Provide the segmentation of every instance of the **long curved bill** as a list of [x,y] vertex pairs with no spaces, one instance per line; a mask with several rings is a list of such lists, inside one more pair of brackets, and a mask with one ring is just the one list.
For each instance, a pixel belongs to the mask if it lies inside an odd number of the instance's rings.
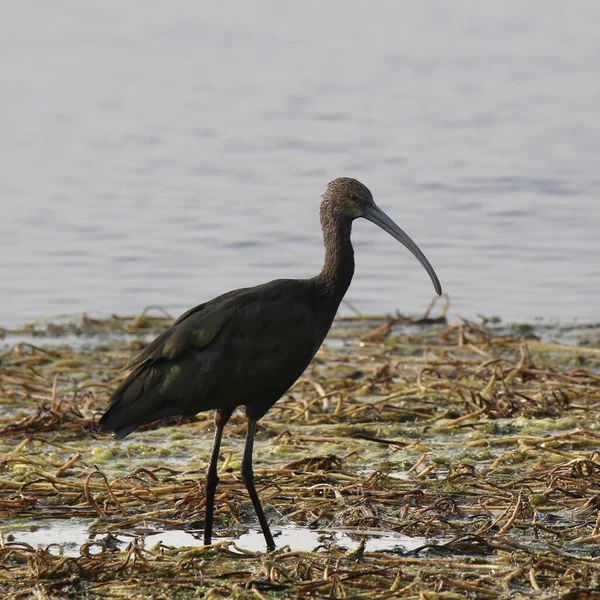
[[403,230],[395,224],[393,220],[384,213],[380,208],[373,204],[366,209],[363,217],[372,222],[388,233],[407,248],[419,261],[428,273],[433,283],[435,290],[439,296],[442,292],[442,288],[438,278],[433,268],[425,256],[419,248]]

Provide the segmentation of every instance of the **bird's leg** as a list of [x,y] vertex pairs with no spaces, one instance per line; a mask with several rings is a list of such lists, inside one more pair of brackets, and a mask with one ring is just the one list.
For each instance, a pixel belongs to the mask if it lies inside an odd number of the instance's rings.
[[242,477],[251,498],[256,513],[261,526],[268,550],[274,550],[276,547],[266,518],[263,511],[259,498],[254,485],[254,476],[252,464],[253,445],[256,429],[257,419],[248,416],[248,425],[244,453],[241,470]]
[[227,422],[232,415],[233,409],[220,409],[215,411],[215,432],[212,450],[209,464],[207,469],[205,483],[206,502],[205,507],[204,545],[211,545],[213,522],[215,492],[219,481],[217,471],[217,466],[223,430]]

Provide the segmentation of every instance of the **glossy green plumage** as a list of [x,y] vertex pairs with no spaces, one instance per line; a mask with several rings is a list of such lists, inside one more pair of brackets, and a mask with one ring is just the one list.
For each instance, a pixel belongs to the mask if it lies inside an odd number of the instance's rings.
[[[112,395],[109,408],[100,421],[100,427],[107,431],[114,431],[117,437],[124,437],[140,425],[170,416],[195,414],[202,411],[246,405],[250,414],[260,418],[294,382],[302,373],[316,352],[333,319],[335,310],[326,324],[318,318],[319,299],[314,280],[278,280],[264,285],[228,293],[185,313],[171,327],[158,337],[129,364],[133,370]],[[308,301],[297,303],[298,296],[302,296]]]

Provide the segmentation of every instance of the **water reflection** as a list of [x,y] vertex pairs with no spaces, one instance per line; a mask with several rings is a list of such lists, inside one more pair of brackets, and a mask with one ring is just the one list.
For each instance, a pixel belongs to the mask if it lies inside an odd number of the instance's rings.
[[[135,539],[143,547],[149,549],[159,545],[177,548],[202,546],[202,531],[190,532],[182,530],[144,531],[112,534],[107,537],[103,535],[89,535],[89,529],[93,521],[77,519],[46,521],[36,524],[30,524],[27,529],[16,527],[2,532],[6,540],[18,543],[25,543],[37,548],[44,548],[50,545],[56,545],[51,549],[55,553],[59,553],[61,548],[63,554],[77,557],[83,544],[91,554],[105,551],[107,547],[123,550]],[[410,537],[391,532],[375,530],[335,529],[316,529],[294,526],[273,527],[273,532],[278,548],[288,547],[293,551],[314,551],[324,546],[336,545],[351,550],[358,546],[361,540],[365,538],[365,550],[371,552],[382,551],[408,552],[427,544],[428,540],[422,537]],[[226,537],[215,538],[213,543],[234,542],[237,547],[248,551],[265,552],[264,538],[261,530],[247,532],[238,538]]]

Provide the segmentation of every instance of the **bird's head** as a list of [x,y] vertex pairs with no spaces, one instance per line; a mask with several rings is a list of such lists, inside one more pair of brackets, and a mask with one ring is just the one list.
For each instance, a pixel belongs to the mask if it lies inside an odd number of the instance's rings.
[[329,183],[323,196],[323,201],[330,204],[333,209],[340,217],[344,217],[353,220],[361,217],[365,217],[367,209],[375,205],[372,194],[366,186],[355,179],[345,177],[341,177],[333,180]]
[[358,218],[364,218],[374,223],[384,230],[410,250],[423,266],[432,280],[436,293],[441,294],[442,290],[439,280],[432,266],[419,248],[403,230],[375,204],[372,194],[366,186],[353,178],[341,177],[331,181],[328,185],[323,196],[322,206],[338,219],[354,220]]

